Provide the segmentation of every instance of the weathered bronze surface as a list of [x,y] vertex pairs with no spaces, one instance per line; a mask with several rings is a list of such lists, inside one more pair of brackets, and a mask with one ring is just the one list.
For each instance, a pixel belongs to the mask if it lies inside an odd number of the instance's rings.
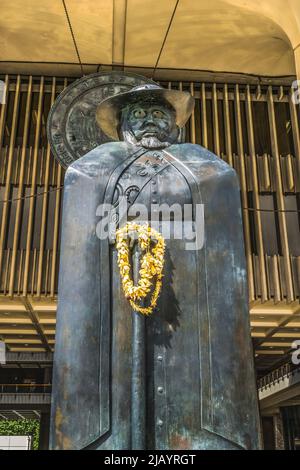
[[[120,108],[115,125],[122,142],[110,142],[97,147],[73,163],[67,170],[65,183],[56,342],[53,387],[51,443],[53,449],[254,449],[259,447],[258,409],[249,326],[246,272],[238,179],[234,170],[212,153],[198,145],[178,143],[179,131],[176,125],[181,110],[173,107],[164,92],[151,88],[140,100],[138,90],[125,94],[112,105]],[[151,317],[145,319],[131,310],[122,292],[115,247],[109,239],[98,240],[99,204],[113,204],[113,214],[122,224],[118,204],[122,195],[126,196],[129,208],[141,203],[149,209],[158,204],[192,205],[191,221],[194,225],[198,205],[204,204],[204,246],[198,250],[186,250],[187,239],[167,240],[163,288],[158,307]]]
[[52,107],[48,117],[47,130],[49,140],[53,154],[62,166],[66,168],[74,161],[81,157],[96,147],[111,140],[98,126],[95,117],[97,105],[106,98],[122,92],[127,91],[136,86],[148,83],[154,83],[150,79],[131,73],[123,73],[113,72],[98,73],[85,76],[77,80],[65,89],[59,96]]

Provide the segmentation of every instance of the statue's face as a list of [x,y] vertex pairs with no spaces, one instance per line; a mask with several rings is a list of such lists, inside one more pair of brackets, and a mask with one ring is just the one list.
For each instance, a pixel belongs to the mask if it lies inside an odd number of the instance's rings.
[[175,112],[171,109],[164,105],[142,104],[135,104],[126,109],[121,130],[123,135],[124,140],[140,145],[146,148],[164,148],[177,141],[178,134],[178,130],[175,119]]

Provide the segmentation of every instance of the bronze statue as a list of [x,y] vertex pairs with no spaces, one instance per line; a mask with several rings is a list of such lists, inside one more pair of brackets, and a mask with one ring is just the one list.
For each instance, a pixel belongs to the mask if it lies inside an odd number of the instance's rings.
[[[193,109],[194,101],[189,93],[164,89],[152,82],[102,100],[97,110],[97,121],[103,132],[114,141],[98,146],[70,165],[65,178],[58,305],[52,405],[51,445],[53,449],[255,449],[259,447],[258,407],[250,336],[245,258],[238,178],[234,170],[215,155],[198,145],[183,143],[183,128]],[[164,220],[160,208],[162,204],[182,210],[179,225],[185,224],[190,230],[181,237],[165,237],[165,250],[161,293],[151,315],[145,316],[133,309],[124,294],[113,231],[105,237],[99,224],[105,219],[105,208],[110,208],[106,219],[118,228],[124,226],[125,219],[141,223],[133,207],[146,207],[150,214],[148,222],[155,216],[159,232],[166,221],[173,229],[178,222],[171,210],[169,220]],[[131,247],[134,281],[138,281],[141,253],[132,239]],[[126,200],[126,211],[120,209],[121,197]],[[141,305],[150,305],[148,296]]]

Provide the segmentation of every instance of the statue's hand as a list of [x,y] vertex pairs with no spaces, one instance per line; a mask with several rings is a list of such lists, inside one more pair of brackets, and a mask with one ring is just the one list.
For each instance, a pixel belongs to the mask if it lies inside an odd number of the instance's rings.
[[129,242],[129,246],[132,251],[134,247],[138,241],[137,234],[134,232],[129,232],[128,234]]

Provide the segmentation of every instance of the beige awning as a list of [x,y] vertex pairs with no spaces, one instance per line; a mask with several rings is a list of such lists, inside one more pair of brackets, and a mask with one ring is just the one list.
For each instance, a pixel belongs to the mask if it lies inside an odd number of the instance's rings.
[[[158,65],[159,68],[178,70],[207,70],[217,72],[229,72],[271,76],[288,76],[296,74],[295,59],[300,63],[300,11],[299,0],[195,0],[180,0]],[[177,0],[65,0],[82,64],[93,64],[85,69],[85,74],[95,71],[98,64],[130,66],[140,68],[154,68],[175,5]],[[0,20],[0,50],[1,72],[45,73],[53,74],[64,73],[81,74],[78,65],[73,67],[69,64],[78,64],[78,59],[61,0],[2,0]]]

